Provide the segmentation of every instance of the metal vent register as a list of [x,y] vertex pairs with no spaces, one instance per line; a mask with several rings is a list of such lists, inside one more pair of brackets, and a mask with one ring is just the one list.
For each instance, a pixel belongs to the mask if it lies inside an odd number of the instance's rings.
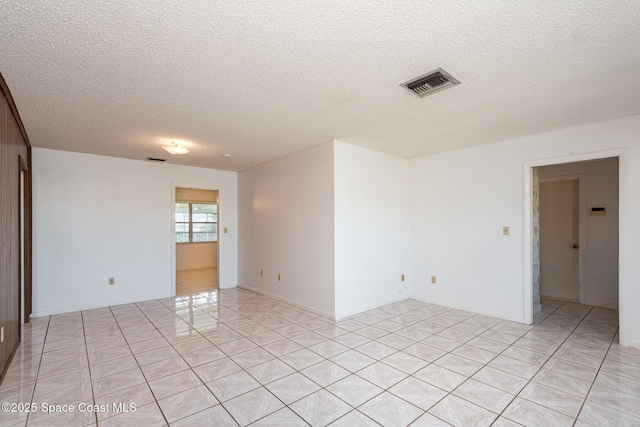
[[403,86],[417,95],[423,97],[445,89],[460,84],[460,82],[444,70],[441,67],[435,70],[401,84]]

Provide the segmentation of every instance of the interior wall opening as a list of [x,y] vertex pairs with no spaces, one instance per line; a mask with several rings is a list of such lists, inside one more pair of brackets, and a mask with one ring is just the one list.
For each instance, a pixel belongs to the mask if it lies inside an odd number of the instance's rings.
[[218,191],[202,189],[177,187],[175,191],[174,225],[175,245],[175,270],[175,296],[182,296],[196,292],[200,293],[218,289],[219,279],[219,246],[218,231],[219,197]]
[[619,317],[619,159],[615,157],[595,160],[541,166],[533,168],[533,237],[532,241],[534,322],[540,320],[556,310],[568,311],[574,315],[582,314],[598,317],[609,334],[615,334],[618,327]]

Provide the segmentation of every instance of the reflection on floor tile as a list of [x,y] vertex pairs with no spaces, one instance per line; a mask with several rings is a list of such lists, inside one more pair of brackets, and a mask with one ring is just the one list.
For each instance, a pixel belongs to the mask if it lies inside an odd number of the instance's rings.
[[53,425],[119,425],[200,426],[272,425],[397,426],[494,425],[504,427],[520,425],[640,426],[640,351],[618,346],[618,311],[543,299],[543,308],[531,326],[408,299],[336,322],[286,303],[240,289],[215,290],[214,270],[178,274],[180,291],[176,297],[33,319],[24,329],[24,338],[0,388],[3,402],[104,405],[109,411],[48,414],[0,413],[0,426]]

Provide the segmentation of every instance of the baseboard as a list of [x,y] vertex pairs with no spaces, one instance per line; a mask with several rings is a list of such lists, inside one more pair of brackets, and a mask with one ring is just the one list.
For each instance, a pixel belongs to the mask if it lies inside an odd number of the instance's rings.
[[356,316],[361,314],[367,311],[383,307],[392,304],[398,303],[413,298],[409,296],[403,296],[399,299],[394,299],[379,303],[375,304],[371,304],[362,309],[358,309],[358,311],[354,313],[338,317],[336,317],[336,322],[347,318]]
[[334,314],[328,313],[306,305],[302,304],[298,302],[281,296],[273,293],[254,288],[250,286],[237,284],[237,287],[243,289],[257,293],[292,305],[303,309],[327,318],[331,320],[335,320]]
[[478,314],[494,317],[499,319],[511,321],[525,324],[522,318],[518,318],[503,314],[486,310],[480,310],[475,307],[467,307],[467,306],[434,300],[428,300],[424,298],[418,297],[414,295],[411,299],[413,299],[424,302],[443,306],[466,311]]
[[629,343],[629,347],[637,349],[640,349],[640,340],[630,340]]
[[84,310],[88,310],[113,306],[133,303],[151,300],[167,298],[172,297],[171,293],[163,293],[161,294],[149,295],[131,298],[116,299],[97,303],[83,304],[75,306],[53,308],[32,313],[30,317],[34,318],[55,315]]

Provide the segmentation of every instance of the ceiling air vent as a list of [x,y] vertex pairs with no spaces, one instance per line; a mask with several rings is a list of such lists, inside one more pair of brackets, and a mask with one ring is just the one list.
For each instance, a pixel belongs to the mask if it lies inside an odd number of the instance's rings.
[[401,85],[421,97],[423,97],[453,86],[461,83],[442,68],[437,69],[406,82]]
[[164,162],[167,160],[165,159],[151,157],[147,157],[146,159],[147,161]]

